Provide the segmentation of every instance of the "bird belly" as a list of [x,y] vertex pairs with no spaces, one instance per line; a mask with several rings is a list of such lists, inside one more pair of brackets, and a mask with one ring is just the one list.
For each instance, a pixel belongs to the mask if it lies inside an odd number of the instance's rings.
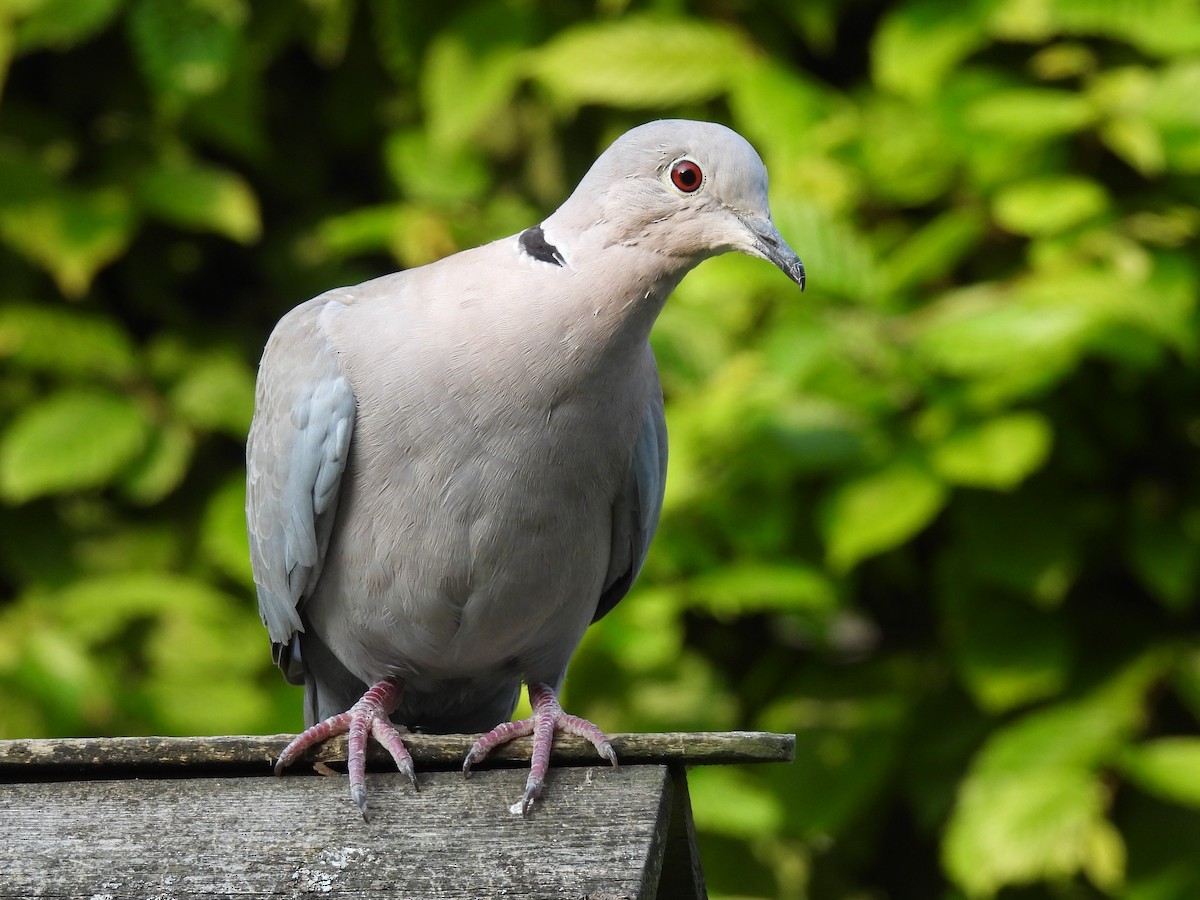
[[[560,682],[569,659],[592,618],[607,569],[610,549],[612,504],[620,466],[596,464],[594,449],[580,454],[593,465],[579,469],[579,460],[561,459],[564,442],[554,436],[522,440],[520,434],[507,441],[399,454],[353,453],[322,578],[303,613],[344,666],[366,683],[392,674],[404,678],[414,691],[444,687],[449,680],[489,678]],[[364,459],[388,460],[388,472],[353,468]]]

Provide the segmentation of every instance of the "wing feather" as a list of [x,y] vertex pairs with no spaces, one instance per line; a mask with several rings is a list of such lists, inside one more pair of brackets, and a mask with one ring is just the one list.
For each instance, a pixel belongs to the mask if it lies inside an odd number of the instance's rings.
[[[282,319],[270,337],[260,365],[255,410],[247,447],[247,515],[252,567],[258,592],[259,610],[274,645],[288,645],[296,633],[304,630],[299,610],[319,576],[333,523],[341,481],[346,466],[355,417],[355,396],[321,322],[342,307],[327,295],[301,305]],[[287,655],[277,647],[276,658],[286,670]]]
[[652,380],[641,429],[634,449],[625,483],[613,506],[613,526],[609,570],[592,622],[603,617],[625,596],[642,568],[659,521],[665,489],[668,447],[662,394],[652,356],[649,372]]

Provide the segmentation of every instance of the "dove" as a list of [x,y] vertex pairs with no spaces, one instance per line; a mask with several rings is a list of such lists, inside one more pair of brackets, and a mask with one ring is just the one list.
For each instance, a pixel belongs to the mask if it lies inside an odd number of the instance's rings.
[[[719,123],[662,119],[631,129],[605,149],[562,205],[536,226],[428,264],[323,293],[286,313],[271,333],[261,360],[247,451],[247,522],[259,608],[278,664],[290,682],[303,684],[306,729],[280,753],[277,774],[318,741],[346,732],[350,796],[366,819],[365,750],[369,735],[381,743],[416,787],[404,731],[481,734],[464,760],[464,773],[496,747],[520,735],[533,735],[533,752],[519,812],[528,813],[543,790],[555,733],[580,734],[612,765],[618,759],[599,727],[564,711],[558,700],[570,660],[586,630],[624,598],[643,566],[662,509],[668,452],[662,390],[648,337],[665,301],[687,272],[707,258],[733,251],[768,260],[803,290],[806,270],[771,220],[764,163],[746,139]],[[527,689],[533,716],[510,723],[523,684]]]

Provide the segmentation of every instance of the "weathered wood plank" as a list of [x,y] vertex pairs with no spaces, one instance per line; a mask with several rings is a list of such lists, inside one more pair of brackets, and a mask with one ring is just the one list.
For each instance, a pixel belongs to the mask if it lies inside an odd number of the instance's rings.
[[[519,771],[481,771],[469,781],[447,772],[425,774],[417,794],[398,773],[368,776],[372,822],[364,825],[348,796],[343,778],[228,778],[59,781],[0,785],[0,898],[102,897],[111,900],[151,897],[172,900],[237,896],[287,898],[326,896],[465,898],[499,897],[612,899],[656,896],[672,799],[677,791],[665,766],[559,768],[550,772],[544,801],[525,819],[507,809],[522,793],[525,775]],[[688,890],[668,896],[704,896]]]
[[679,767],[671,767],[672,781],[671,806],[658,891],[654,900],[707,900],[706,886],[702,870],[685,771]]
[[[259,736],[70,738],[0,741],[0,780],[21,780],[32,777],[61,777],[96,770],[161,775],[172,769],[262,773],[293,735]],[[794,757],[795,735],[754,732],[615,734],[609,737],[622,764],[730,764],[791,761]],[[419,771],[458,769],[475,736],[412,734],[405,739]],[[584,739],[561,735],[554,740],[553,765],[596,765],[597,759],[594,749]],[[484,765],[528,765],[531,741],[526,737],[496,749]],[[307,762],[339,762],[346,758],[345,737],[328,741],[302,758]],[[388,770],[393,764],[383,749],[371,741],[368,756],[373,768]]]

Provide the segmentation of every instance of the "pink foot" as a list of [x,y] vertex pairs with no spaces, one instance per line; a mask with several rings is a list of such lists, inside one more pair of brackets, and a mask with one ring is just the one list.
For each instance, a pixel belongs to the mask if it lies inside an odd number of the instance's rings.
[[388,750],[400,771],[407,776],[415,789],[417,785],[412,759],[396,728],[389,720],[389,715],[397,708],[403,688],[397,681],[385,679],[372,686],[350,710],[331,717],[308,728],[285,747],[273,769],[278,776],[307,749],[335,735],[346,733],[349,739],[348,770],[351,794],[363,817],[368,822],[365,780],[365,751],[368,731]]
[[463,774],[469,777],[471,766],[483,760],[491,750],[518,737],[534,735],[530,772],[523,798],[519,805],[521,814],[526,815],[542,791],[555,732],[564,732],[585,738],[596,748],[597,752],[615,767],[619,762],[607,737],[591,722],[564,712],[554,691],[547,685],[533,682],[527,687],[534,715],[526,719],[501,724],[477,740],[468,752],[463,765]]

